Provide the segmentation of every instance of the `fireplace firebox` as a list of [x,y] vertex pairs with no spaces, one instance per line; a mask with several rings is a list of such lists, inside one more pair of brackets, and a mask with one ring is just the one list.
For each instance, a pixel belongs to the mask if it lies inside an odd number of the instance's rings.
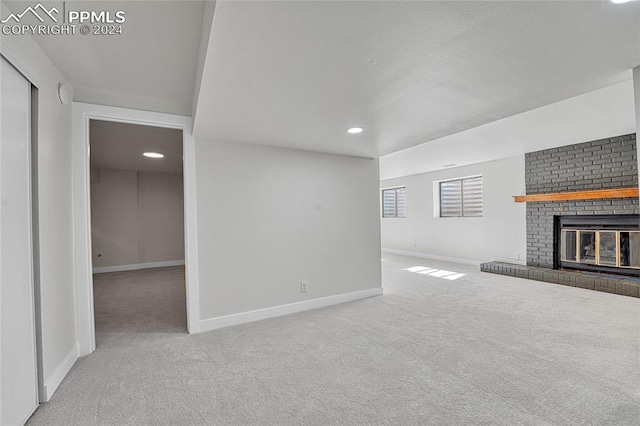
[[555,241],[554,248],[556,269],[565,268],[640,276],[640,215],[581,215],[576,216],[555,216]]

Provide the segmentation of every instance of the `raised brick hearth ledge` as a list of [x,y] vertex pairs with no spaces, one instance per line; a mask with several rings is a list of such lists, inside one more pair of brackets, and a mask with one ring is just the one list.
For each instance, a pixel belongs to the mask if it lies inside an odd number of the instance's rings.
[[598,273],[561,270],[521,265],[503,262],[487,262],[481,264],[481,271],[486,272],[510,276],[587,289],[640,298],[640,279],[635,277],[626,277],[614,275]]

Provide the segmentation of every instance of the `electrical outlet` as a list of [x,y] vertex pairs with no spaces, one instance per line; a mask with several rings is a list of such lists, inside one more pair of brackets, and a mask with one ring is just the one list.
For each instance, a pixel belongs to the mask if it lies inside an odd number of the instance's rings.
[[301,293],[305,293],[307,292],[307,288],[308,282],[306,281],[301,281],[300,284],[300,291]]

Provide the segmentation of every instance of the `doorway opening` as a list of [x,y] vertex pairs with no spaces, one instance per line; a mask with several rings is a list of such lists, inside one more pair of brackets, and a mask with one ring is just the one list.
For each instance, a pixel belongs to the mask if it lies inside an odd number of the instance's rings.
[[96,349],[93,280],[93,253],[91,237],[91,202],[90,129],[92,120],[131,124],[179,130],[182,135],[182,159],[184,190],[184,225],[186,300],[187,331],[192,334],[200,331],[199,306],[197,222],[196,205],[195,142],[192,131],[192,121],[190,117],[124,108],[74,102],[73,107],[73,133],[74,229],[74,244],[76,295],[76,308],[78,351],[79,356],[89,355]]
[[96,341],[99,345],[103,335],[113,332],[187,332],[187,321],[185,279],[184,190],[183,167],[183,130],[179,129],[93,119],[89,119],[91,231],[91,247]]

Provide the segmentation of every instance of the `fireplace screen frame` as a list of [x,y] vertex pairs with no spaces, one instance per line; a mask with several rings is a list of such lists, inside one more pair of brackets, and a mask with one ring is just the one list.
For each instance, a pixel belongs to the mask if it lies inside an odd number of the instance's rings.
[[[622,265],[621,234],[628,233],[630,241],[631,233],[640,235],[640,215],[579,215],[575,216],[554,216],[554,269],[564,268],[640,276],[640,266]],[[601,233],[615,233],[615,263],[603,261],[604,256],[601,257]],[[566,238],[569,232],[575,232],[575,237],[570,245],[570,251],[575,251],[575,257],[569,257],[564,249],[562,242],[567,240]],[[589,255],[585,255],[586,246],[585,242],[588,238],[582,238],[587,233],[593,234],[592,243],[593,251]]]
[[[603,230],[583,229],[565,228],[561,230],[560,245],[560,259],[563,263],[567,262],[581,264],[591,264],[601,266],[607,266],[621,268],[640,269],[640,265],[636,266],[628,265],[623,265],[622,257],[621,234],[633,234],[640,235],[640,230],[633,230],[621,229],[613,230],[609,229]],[[615,233],[615,239],[614,245],[615,251],[615,263],[611,263],[603,260],[601,256],[602,244],[602,240],[601,233]],[[593,256],[594,260],[591,262],[582,259],[587,259],[585,253],[583,233],[594,233]],[[575,256],[571,258],[566,257],[567,252],[564,248],[563,241],[567,241],[567,233],[576,233],[573,244]]]

